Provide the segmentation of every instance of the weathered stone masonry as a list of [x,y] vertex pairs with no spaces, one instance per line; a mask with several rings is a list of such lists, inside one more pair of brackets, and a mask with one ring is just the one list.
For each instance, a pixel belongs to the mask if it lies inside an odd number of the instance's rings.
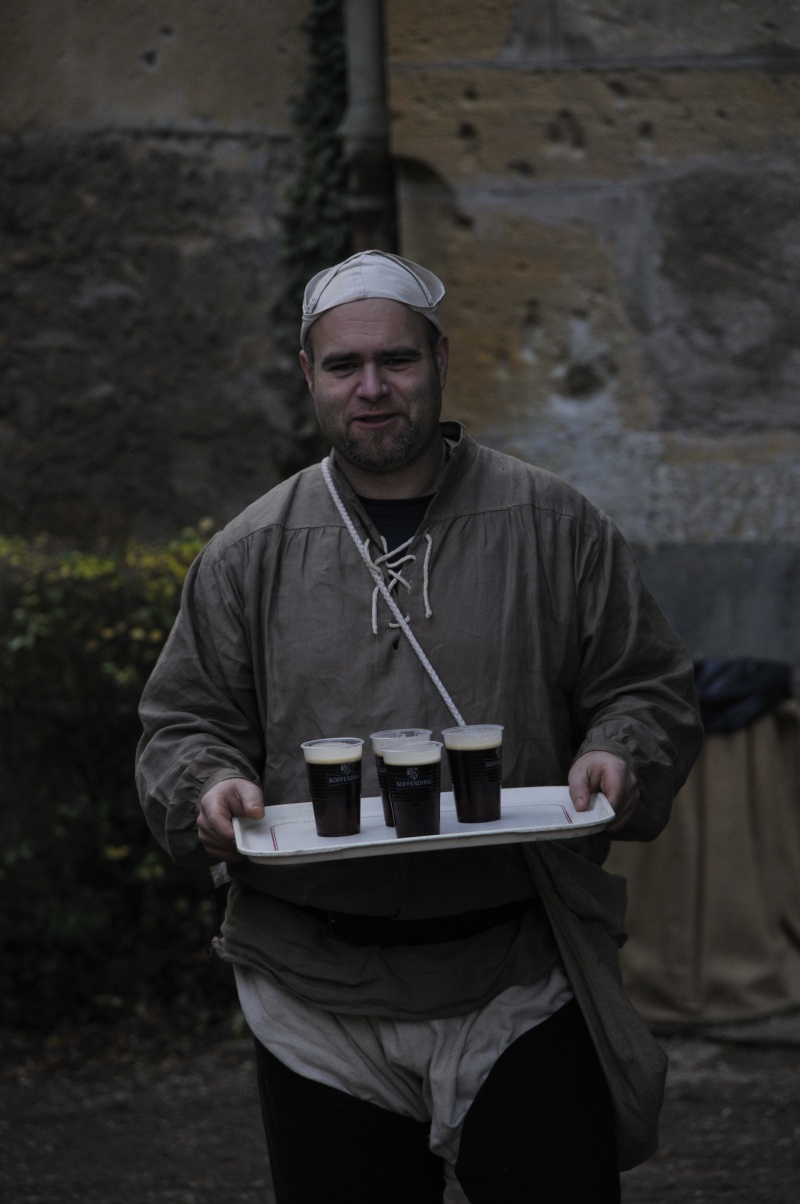
[[32,535],[41,530],[79,538],[96,533],[159,536],[208,514],[221,522],[275,482],[296,459],[297,415],[289,404],[296,395],[286,378],[295,367],[270,327],[269,312],[281,281],[275,199],[293,169],[292,145],[286,138],[139,134],[129,131],[74,135],[46,133],[0,141],[0,207],[2,211],[4,286],[0,299],[2,387],[0,441],[0,527]]
[[[393,0],[385,5],[392,150],[399,184],[400,250],[438,270],[449,286],[443,315],[454,345],[447,406],[479,439],[560,472],[613,516],[637,548],[646,578],[696,655],[768,655],[800,665],[800,69],[800,4],[795,0],[681,0],[667,5],[619,0],[492,0],[488,2]],[[284,284],[279,251],[281,202],[297,161],[288,105],[305,73],[300,0],[127,4],[120,0],[9,0],[0,68],[0,529],[30,533],[47,528],[74,540],[97,532],[165,535],[207,513],[222,522],[296,464],[311,425],[309,405],[298,391],[294,334],[277,329],[269,313]]]
[[450,285],[446,314],[455,354],[448,390],[450,413],[465,416],[478,438],[552,469],[573,482],[616,519],[637,548],[645,577],[697,655],[768,655],[800,665],[800,397],[800,4],[714,2],[662,5],[561,0],[465,6],[445,1],[423,22],[414,0],[400,0],[388,9],[393,150],[400,164],[402,232],[405,252],[436,264]]

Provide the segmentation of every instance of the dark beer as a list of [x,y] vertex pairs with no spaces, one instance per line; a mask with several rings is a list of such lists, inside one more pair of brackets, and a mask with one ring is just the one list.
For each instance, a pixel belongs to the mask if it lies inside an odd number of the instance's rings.
[[502,747],[502,728],[498,725],[477,726],[449,729],[442,733],[445,741],[458,821],[464,823],[479,823],[499,820],[501,812]]
[[360,830],[361,774],[361,740],[343,739],[312,741],[303,744],[310,793],[313,806],[317,834],[322,837],[336,837],[356,835]]
[[440,793],[441,745],[435,742],[414,747],[386,747],[384,753],[386,779],[398,837],[438,835],[440,831]]
[[395,827],[395,822],[386,779],[386,773],[383,756],[376,751],[375,756],[376,771],[381,794],[381,798],[385,822],[388,826]]
[[384,760],[382,753],[384,748],[391,743],[402,742],[406,740],[424,741],[429,739],[431,735],[431,729],[406,728],[408,729],[393,729],[372,733],[371,738],[372,742],[384,816],[387,826],[394,827],[395,823],[391,801],[387,787]]

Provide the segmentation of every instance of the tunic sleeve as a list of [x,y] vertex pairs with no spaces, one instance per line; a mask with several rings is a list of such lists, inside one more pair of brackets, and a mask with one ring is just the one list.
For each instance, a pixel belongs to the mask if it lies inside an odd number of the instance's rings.
[[198,839],[196,828],[199,800],[211,786],[229,777],[242,777],[259,783],[264,760],[264,723],[260,716],[241,596],[219,556],[217,541],[212,541],[192,566],[185,582],[179,615],[144,692],[139,710],[143,731],[137,752],[136,775],[140,799],[151,831],[175,861],[184,864],[211,864]]
[[702,744],[702,730],[694,687],[693,668],[688,652],[642,582],[632,551],[610,521],[606,519],[579,569],[580,668],[573,696],[573,730],[584,734],[575,757],[593,749],[613,752],[625,759],[637,777],[642,799],[633,816],[617,836],[623,839],[653,839],[669,819],[672,800],[684,782]]

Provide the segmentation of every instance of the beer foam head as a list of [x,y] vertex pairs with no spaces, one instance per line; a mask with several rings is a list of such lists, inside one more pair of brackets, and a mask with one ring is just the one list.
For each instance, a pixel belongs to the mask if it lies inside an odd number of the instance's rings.
[[384,762],[388,765],[417,766],[436,763],[441,760],[441,742],[431,741],[406,741],[404,742],[397,742],[384,748],[383,753]]
[[445,292],[444,285],[433,273],[410,260],[378,250],[368,250],[356,254],[336,265],[317,273],[306,286],[302,310],[301,345],[305,345],[306,335],[311,325],[327,310],[346,303],[371,298],[382,298],[398,301],[424,316],[441,332],[437,311]]
[[344,763],[360,760],[362,755],[363,740],[355,738],[324,738],[318,740],[308,741],[301,745],[306,762],[314,764],[327,764]]
[[380,755],[384,748],[395,742],[402,744],[411,740],[418,742],[429,741],[432,733],[432,729],[393,729],[373,733],[370,737],[374,752]]
[[502,743],[503,725],[469,725],[456,727],[443,730],[442,734],[446,748],[467,751],[499,747]]

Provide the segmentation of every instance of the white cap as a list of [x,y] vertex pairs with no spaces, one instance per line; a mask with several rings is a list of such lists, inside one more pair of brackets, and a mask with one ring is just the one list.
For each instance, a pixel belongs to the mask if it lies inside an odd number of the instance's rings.
[[410,260],[378,250],[369,250],[355,254],[337,265],[319,272],[307,284],[304,295],[301,334],[301,344],[310,326],[327,310],[349,302],[371,298],[384,298],[398,301],[424,316],[441,332],[437,311],[445,291],[443,284],[436,275]]

